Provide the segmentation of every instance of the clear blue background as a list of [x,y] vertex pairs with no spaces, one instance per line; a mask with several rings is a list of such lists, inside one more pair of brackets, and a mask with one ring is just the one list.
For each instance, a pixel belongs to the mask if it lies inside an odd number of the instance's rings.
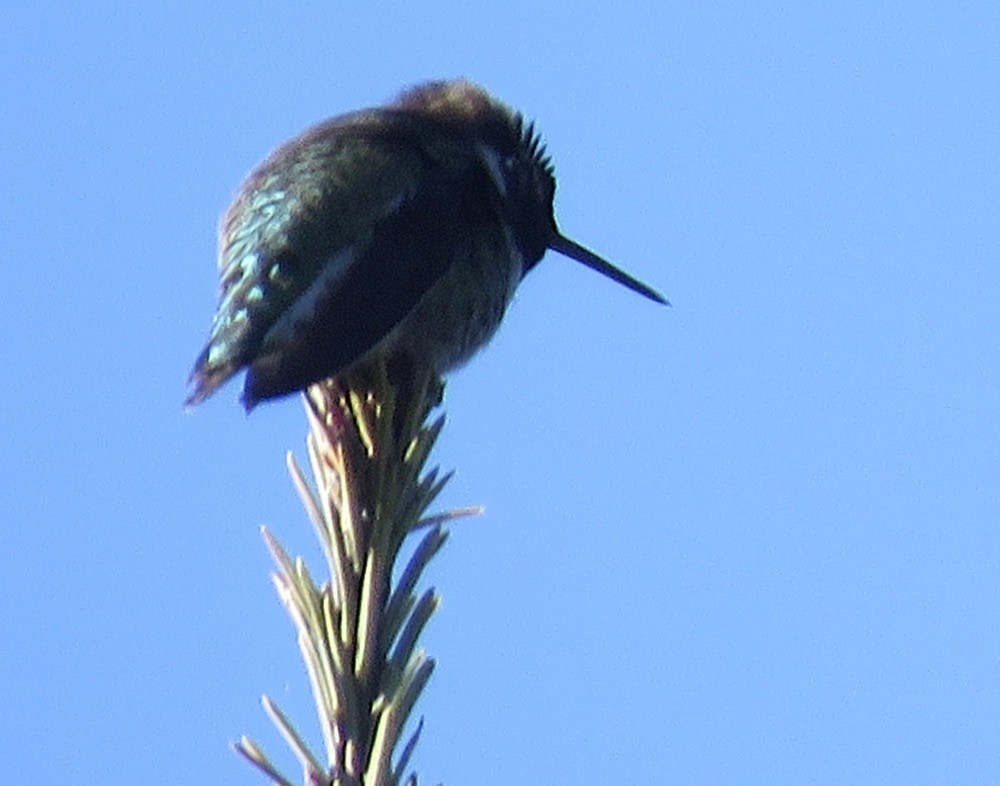
[[995,3],[695,3],[475,2],[428,4],[230,4],[10,3],[0,13],[0,244],[2,251],[0,473],[3,567],[0,573],[0,764],[5,784],[263,784],[226,746],[245,731],[291,765],[257,701],[267,691],[318,744],[311,699],[290,626],[273,594],[258,526],[266,522],[290,549],[316,562],[316,545],[283,467],[285,450],[302,451],[306,420],[294,398],[243,417],[234,384],[191,415],[182,411],[185,381],[214,309],[216,220],[245,173],[276,144],[320,118],[384,101],[415,80],[467,75],[537,120],[558,168],[557,214],[565,231],[666,292],[675,307],[662,310],[565,259],[552,255],[525,282],[496,341],[450,382],[438,463],[459,470],[441,505],[485,504],[485,516],[459,525],[429,575],[445,599],[424,640],[439,666],[420,707],[427,720],[416,763],[424,783],[1000,783],[1000,318],[1000,7]]

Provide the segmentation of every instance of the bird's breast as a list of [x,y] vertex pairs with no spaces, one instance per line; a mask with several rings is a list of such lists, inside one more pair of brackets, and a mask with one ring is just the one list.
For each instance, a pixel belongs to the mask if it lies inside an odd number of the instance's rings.
[[402,350],[429,363],[440,374],[467,361],[490,340],[498,328],[524,272],[523,259],[509,229],[500,223],[482,228],[456,249],[455,261],[441,278],[423,296],[416,307],[387,338],[385,348],[393,351]]

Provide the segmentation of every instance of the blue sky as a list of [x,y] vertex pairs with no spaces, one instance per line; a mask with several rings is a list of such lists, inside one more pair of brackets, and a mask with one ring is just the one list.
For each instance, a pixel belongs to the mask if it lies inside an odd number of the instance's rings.
[[441,506],[485,504],[486,515],[460,525],[428,573],[444,600],[423,641],[439,664],[420,707],[427,721],[415,761],[424,783],[984,783],[1000,781],[1000,185],[1000,10],[995,3],[702,4],[473,2],[345,8],[338,4],[14,4],[0,12],[0,222],[6,266],[0,324],[6,381],[0,386],[0,500],[5,558],[0,580],[0,754],[6,783],[264,783],[226,748],[242,732],[256,737],[281,763],[290,763],[257,702],[268,692],[318,744],[308,687],[288,621],[273,594],[258,527],[266,522],[289,549],[317,561],[310,528],[283,468],[285,450],[303,451],[305,418],[295,398],[242,415],[233,384],[191,415],[182,411],[186,375],[205,338],[215,300],[216,220],[246,172],[274,146],[320,118],[390,99],[402,86],[431,77],[469,76],[536,120],[556,164],[562,230],[662,290],[675,306],[663,310],[554,254],[526,279],[495,342],[450,381],[437,463],[458,470]]

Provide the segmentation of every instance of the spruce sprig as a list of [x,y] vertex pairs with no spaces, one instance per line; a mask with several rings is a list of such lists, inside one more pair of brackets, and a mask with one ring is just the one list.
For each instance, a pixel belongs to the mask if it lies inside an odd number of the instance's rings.
[[[424,722],[420,720],[401,747],[403,731],[436,664],[418,645],[419,636],[440,602],[433,587],[417,595],[417,586],[426,566],[447,540],[446,522],[477,511],[465,508],[432,516],[426,512],[449,479],[435,468],[425,471],[425,464],[444,423],[444,415],[429,419],[442,398],[443,382],[428,372],[414,374],[405,385],[391,384],[385,363],[378,363],[309,387],[304,400],[311,429],[306,440],[313,481],[308,481],[291,452],[287,457],[289,471],[321,544],[326,560],[327,579],[319,586],[300,557],[292,559],[268,530],[262,532],[277,568],[271,579],[295,626],[299,647],[309,675],[325,747],[325,763],[313,753],[271,698],[263,697],[263,707],[299,760],[307,786],[417,786],[417,777],[406,772]],[[244,737],[233,747],[279,786],[292,786],[253,741]],[[393,583],[394,569],[405,539],[413,532],[421,537]]]

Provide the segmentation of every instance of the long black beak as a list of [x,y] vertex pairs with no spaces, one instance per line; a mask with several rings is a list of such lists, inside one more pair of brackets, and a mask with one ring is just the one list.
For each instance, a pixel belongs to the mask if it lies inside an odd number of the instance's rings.
[[635,292],[651,300],[669,306],[670,304],[660,293],[636,279],[579,244],[557,233],[547,246],[553,250],[581,263],[621,284]]

